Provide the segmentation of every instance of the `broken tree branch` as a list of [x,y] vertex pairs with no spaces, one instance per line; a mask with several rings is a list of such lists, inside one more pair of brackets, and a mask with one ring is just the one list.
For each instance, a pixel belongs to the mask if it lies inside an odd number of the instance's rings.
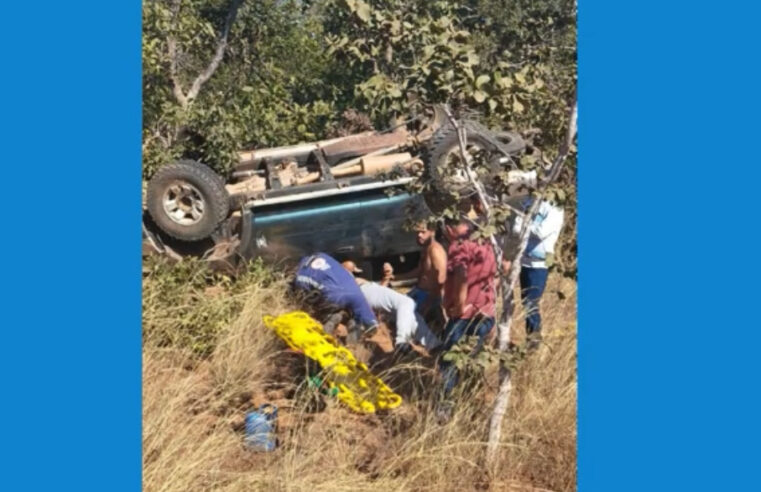
[[203,84],[213,75],[223,58],[227,45],[229,32],[238,12],[243,0],[233,0],[227,15],[223,29],[218,38],[216,51],[211,61],[207,67],[194,81],[187,95],[187,100],[193,100],[198,94]]
[[178,74],[178,58],[177,45],[173,33],[179,13],[181,5],[181,0],[173,0],[171,8],[171,18],[169,28],[169,33],[167,37],[167,47],[169,62],[170,79],[172,83],[172,90],[175,97],[184,109],[187,104],[187,98],[184,93]]
[[178,73],[178,54],[176,41],[171,31],[174,27],[176,19],[179,14],[181,0],[175,0],[172,5],[172,20],[170,26],[170,33],[167,39],[167,47],[170,67],[170,78],[172,82],[173,94],[182,107],[186,108],[198,95],[202,87],[211,77],[217,69],[223,58],[228,44],[228,35],[237,16],[238,11],[244,0],[233,0],[228,11],[223,28],[218,37],[214,54],[207,67],[193,81],[189,90],[185,94]]
[[[469,180],[473,186],[484,210],[487,220],[491,219],[491,208],[487,199],[486,193],[482,183],[478,180],[476,175],[472,168],[472,157],[467,151],[467,133],[466,129],[458,124],[449,107],[445,105],[444,110],[450,122],[455,129],[458,137],[459,148],[463,159],[463,168]],[[497,261],[497,265],[501,264],[503,252],[499,246],[495,237],[491,234],[490,239]]]
[[[500,275],[500,288],[503,295],[503,305],[499,327],[499,348],[501,352],[507,350],[510,339],[510,321],[513,311],[512,294],[520,272],[520,267],[518,259],[522,256],[527,244],[530,221],[538,210],[540,200],[535,200],[524,217],[520,235],[519,248],[511,267],[509,275]],[[511,382],[509,370],[506,366],[500,366],[500,373],[501,382],[490,424],[489,440],[487,446],[487,464],[492,466],[496,453],[497,445],[500,439],[502,418],[506,412],[511,390]],[[482,184],[477,178],[471,167],[472,158],[467,152],[467,133],[457,122],[449,108],[445,106],[445,111],[458,136],[459,147],[463,162],[463,168],[471,184],[475,189],[487,220],[491,219],[491,208]],[[491,234],[490,239],[497,263],[501,267],[504,252],[498,243],[495,236]]]

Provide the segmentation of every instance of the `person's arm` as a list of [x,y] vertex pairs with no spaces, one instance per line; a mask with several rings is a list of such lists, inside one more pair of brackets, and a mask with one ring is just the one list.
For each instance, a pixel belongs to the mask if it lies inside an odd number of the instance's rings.
[[463,265],[459,265],[454,268],[453,294],[452,303],[449,309],[448,315],[452,318],[460,318],[465,314],[467,307],[466,305],[468,289],[467,284],[467,268]]
[[377,319],[356,281],[354,277],[341,267],[341,270],[336,269],[336,272],[344,272],[335,276],[330,284],[326,284],[326,288],[322,292],[326,299],[338,306],[350,309],[354,318],[366,326],[373,326],[378,324]]
[[561,208],[546,204],[546,210],[544,218],[540,223],[532,226],[532,233],[536,235],[539,239],[545,243],[545,251],[552,253],[559,236],[563,223],[564,212]]
[[441,297],[443,292],[443,288],[446,281],[447,271],[447,254],[443,247],[438,247],[433,250],[431,256],[433,268],[436,274],[437,292]]
[[400,281],[407,280],[416,279],[420,276],[421,268],[420,262],[413,270],[406,273],[399,275],[395,275],[392,265],[389,263],[384,263],[383,268],[383,277],[379,284],[385,287],[389,287],[392,280]]

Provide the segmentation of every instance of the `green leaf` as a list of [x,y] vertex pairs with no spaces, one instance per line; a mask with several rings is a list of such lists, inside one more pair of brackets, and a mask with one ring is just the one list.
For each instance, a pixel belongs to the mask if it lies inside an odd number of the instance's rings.
[[357,15],[363,22],[368,23],[370,19],[371,13],[371,9],[370,5],[361,0],[357,0],[357,9],[356,11]]
[[457,357],[457,354],[452,352],[453,351],[448,351],[450,352],[446,352],[442,357],[442,360],[446,362],[450,362],[454,361]]
[[491,111],[494,111],[496,108],[498,104],[496,100],[494,99],[489,99],[488,104]]
[[355,46],[351,46],[348,48],[348,52],[352,53],[358,58],[362,59],[363,56],[359,49]]
[[480,60],[479,56],[474,52],[476,51],[471,51],[467,53],[468,60],[467,64],[471,66],[476,65],[478,64]]
[[505,89],[509,88],[513,85],[513,81],[511,77],[510,76],[506,76],[500,75],[499,79],[497,78],[495,73],[495,81],[498,86]]
[[512,108],[514,112],[521,113],[525,110],[524,106],[516,97],[513,101]]
[[490,81],[490,79],[489,75],[487,75],[483,74],[483,75],[478,76],[475,83],[476,88],[480,89],[482,86]]

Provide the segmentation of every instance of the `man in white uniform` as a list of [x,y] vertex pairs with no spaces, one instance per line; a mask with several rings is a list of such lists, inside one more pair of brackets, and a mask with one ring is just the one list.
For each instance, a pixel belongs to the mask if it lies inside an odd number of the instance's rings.
[[[541,317],[539,309],[539,302],[545,289],[548,275],[547,256],[554,254],[554,250],[562,228],[564,215],[563,209],[543,199],[535,216],[529,227],[529,237],[526,249],[520,260],[521,264],[520,279],[521,295],[526,314],[527,347],[531,349],[536,348],[541,341]],[[503,261],[503,271],[508,271],[510,266],[509,258],[517,248],[517,242],[524,219],[516,214],[512,222],[511,232],[506,239],[505,249],[506,257]],[[531,207],[532,197],[527,197],[520,203],[522,210],[526,211]]]

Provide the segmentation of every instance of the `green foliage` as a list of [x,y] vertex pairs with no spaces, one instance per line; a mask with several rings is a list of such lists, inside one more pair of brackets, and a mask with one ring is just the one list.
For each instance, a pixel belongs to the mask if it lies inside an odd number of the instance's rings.
[[384,126],[392,117],[419,109],[425,104],[444,102],[477,110],[494,126],[518,129],[539,128],[535,144],[554,149],[562,134],[566,107],[575,88],[575,7],[571,0],[472,0],[468,2],[382,0],[244,1],[232,26],[223,61],[192,102],[185,106],[174,96],[168,39],[177,41],[177,81],[186,91],[211,60],[231,2],[220,0],[180,0],[175,14],[173,0],[156,0],[143,3],[144,168],[147,176],[163,163],[181,155],[197,158],[224,172],[236,161],[235,151],[241,147],[281,145],[323,137],[336,125],[338,113],[351,106],[369,113]]
[[237,161],[236,151],[245,148],[279,145],[323,137],[335,119],[334,90],[329,84],[329,60],[321,39],[321,25],[318,19],[304,10],[302,2],[269,0],[243,3],[232,26],[222,63],[200,90],[197,98],[184,105],[174,94],[171,73],[170,38],[174,38],[177,46],[177,79],[186,92],[213,58],[217,40],[224,24],[230,2],[209,0],[180,0],[177,15],[172,14],[172,1],[158,0],[143,3],[143,152],[143,172],[148,177],[160,166],[181,156],[199,159],[223,174]]
[[353,80],[357,80],[355,94],[357,103],[380,121],[387,121],[393,116],[419,108],[424,104],[447,101],[455,97],[478,104],[485,100],[485,94],[480,90],[486,76],[473,71],[480,59],[469,40],[471,34],[462,28],[452,3],[439,1],[429,2],[393,0],[338,0],[328,2],[329,21],[327,29],[329,51],[345,63]]
[[[395,118],[417,112],[430,103],[448,102],[455,110],[474,112],[489,127],[521,131],[529,143],[529,151],[518,163],[524,170],[544,167],[554,156],[566,132],[567,112],[576,87],[576,9],[574,0],[468,0],[464,2],[437,0],[267,0],[243,2],[232,25],[222,61],[194,99],[184,102],[175,89],[175,81],[184,95],[213,58],[232,0],[155,0],[143,2],[143,169],[146,179],[161,165],[182,157],[203,161],[224,175],[237,161],[237,150],[286,145],[340,134],[341,116],[350,107],[370,115],[376,127],[383,128]],[[566,207],[568,225],[561,239],[559,266],[575,270],[575,151],[570,157],[557,185],[547,194]],[[479,159],[474,168],[483,176],[484,160]],[[171,57],[170,40],[175,40],[175,56]],[[452,207],[443,216],[457,213]],[[498,218],[492,226],[502,229]]]
[[355,92],[358,103],[380,121],[387,121],[391,116],[419,108],[423,104],[444,102],[477,110],[498,127],[525,128],[538,127],[542,130],[540,143],[558,143],[566,117],[566,108],[575,88],[575,8],[572,1],[472,1],[463,6],[460,2],[384,0],[329,0],[327,9],[329,13],[326,33],[331,52],[345,62],[351,79],[357,81]]
[[510,350],[504,351],[500,351],[488,344],[484,344],[478,352],[474,353],[475,348],[478,342],[478,336],[469,336],[462,339],[442,356],[442,360],[453,363],[457,369],[473,372],[482,372],[497,365],[513,370],[518,368],[526,356],[526,352],[522,347],[513,346]]

